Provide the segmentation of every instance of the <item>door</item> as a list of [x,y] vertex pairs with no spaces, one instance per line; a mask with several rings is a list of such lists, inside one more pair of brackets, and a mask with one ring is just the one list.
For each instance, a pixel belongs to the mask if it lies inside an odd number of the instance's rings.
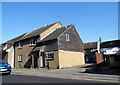
[[37,50],[34,54],[34,68],[38,68],[38,65],[39,53]]
[[40,67],[45,67],[45,61],[44,52],[41,52],[40,59]]

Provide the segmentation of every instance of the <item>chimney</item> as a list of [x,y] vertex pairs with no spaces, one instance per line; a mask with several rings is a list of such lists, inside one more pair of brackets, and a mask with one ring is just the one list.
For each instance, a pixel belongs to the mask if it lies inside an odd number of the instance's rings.
[[100,36],[99,39],[97,43],[97,48],[99,54],[100,52],[100,45],[102,42],[102,40]]
[[100,45],[102,42],[102,38],[100,36],[99,39]]

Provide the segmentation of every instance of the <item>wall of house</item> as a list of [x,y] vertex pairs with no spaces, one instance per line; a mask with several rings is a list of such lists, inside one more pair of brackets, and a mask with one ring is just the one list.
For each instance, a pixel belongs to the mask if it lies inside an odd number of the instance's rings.
[[45,48],[47,52],[51,51],[55,51],[58,50],[58,43],[57,39],[56,39],[49,41],[45,42]]
[[[83,43],[78,34],[75,28],[73,27],[75,26],[72,26],[66,30],[62,35],[61,33],[61,37],[60,35],[58,39],[58,44],[59,50],[72,51],[83,52],[84,51],[84,47]],[[69,36],[69,41],[66,41],[66,34],[70,35]]]
[[8,64],[10,64],[13,69],[14,67],[14,47],[12,45],[10,48],[6,50],[8,53]]
[[85,64],[84,55],[84,53],[82,52],[77,52],[69,51],[65,51],[59,50],[59,68],[65,68],[75,66],[81,65]]
[[[18,43],[15,44],[15,68],[19,68],[19,66],[24,67],[29,67],[30,65],[31,60],[30,62],[30,56],[29,55],[31,52],[34,46],[30,46],[29,42],[30,44],[30,39],[25,39],[27,40],[23,40],[25,41],[21,43],[23,43],[23,47],[21,48],[18,47]],[[18,56],[21,55],[22,55],[22,62],[18,62]]]
[[2,60],[6,61],[7,63],[8,61],[7,62],[8,58],[8,54],[5,50],[3,53],[2,51]]
[[58,51],[54,51],[54,59],[52,60],[46,61],[49,62],[49,68],[58,68],[59,66],[59,60],[58,55]]
[[40,40],[41,40],[47,36],[56,29],[60,28],[61,27],[62,27],[60,23],[57,23],[42,33],[40,35]]
[[[81,65],[85,64],[84,52],[82,51],[84,51],[84,47],[83,43],[76,30],[74,26],[72,24],[71,27],[70,25],[68,29],[67,27],[67,30],[58,37],[58,41],[59,55],[59,68],[63,68],[70,67],[74,66]],[[69,41],[66,41],[66,34],[70,35],[69,36]]]

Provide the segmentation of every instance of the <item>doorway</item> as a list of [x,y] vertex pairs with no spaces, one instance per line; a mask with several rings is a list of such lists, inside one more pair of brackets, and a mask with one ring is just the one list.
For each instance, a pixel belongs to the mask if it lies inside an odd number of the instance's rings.
[[45,54],[46,53],[42,52],[40,54],[40,67],[43,68],[45,67]]

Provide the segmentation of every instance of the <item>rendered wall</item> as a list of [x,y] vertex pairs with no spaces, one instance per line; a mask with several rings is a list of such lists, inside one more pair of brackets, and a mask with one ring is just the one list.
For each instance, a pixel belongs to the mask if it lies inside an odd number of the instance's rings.
[[59,50],[59,68],[65,68],[75,66],[81,65],[85,64],[84,55],[84,53],[82,52],[77,52],[69,51],[65,51]]
[[8,64],[10,64],[13,69],[14,67],[14,50],[13,46],[11,47],[7,50],[8,54]]

